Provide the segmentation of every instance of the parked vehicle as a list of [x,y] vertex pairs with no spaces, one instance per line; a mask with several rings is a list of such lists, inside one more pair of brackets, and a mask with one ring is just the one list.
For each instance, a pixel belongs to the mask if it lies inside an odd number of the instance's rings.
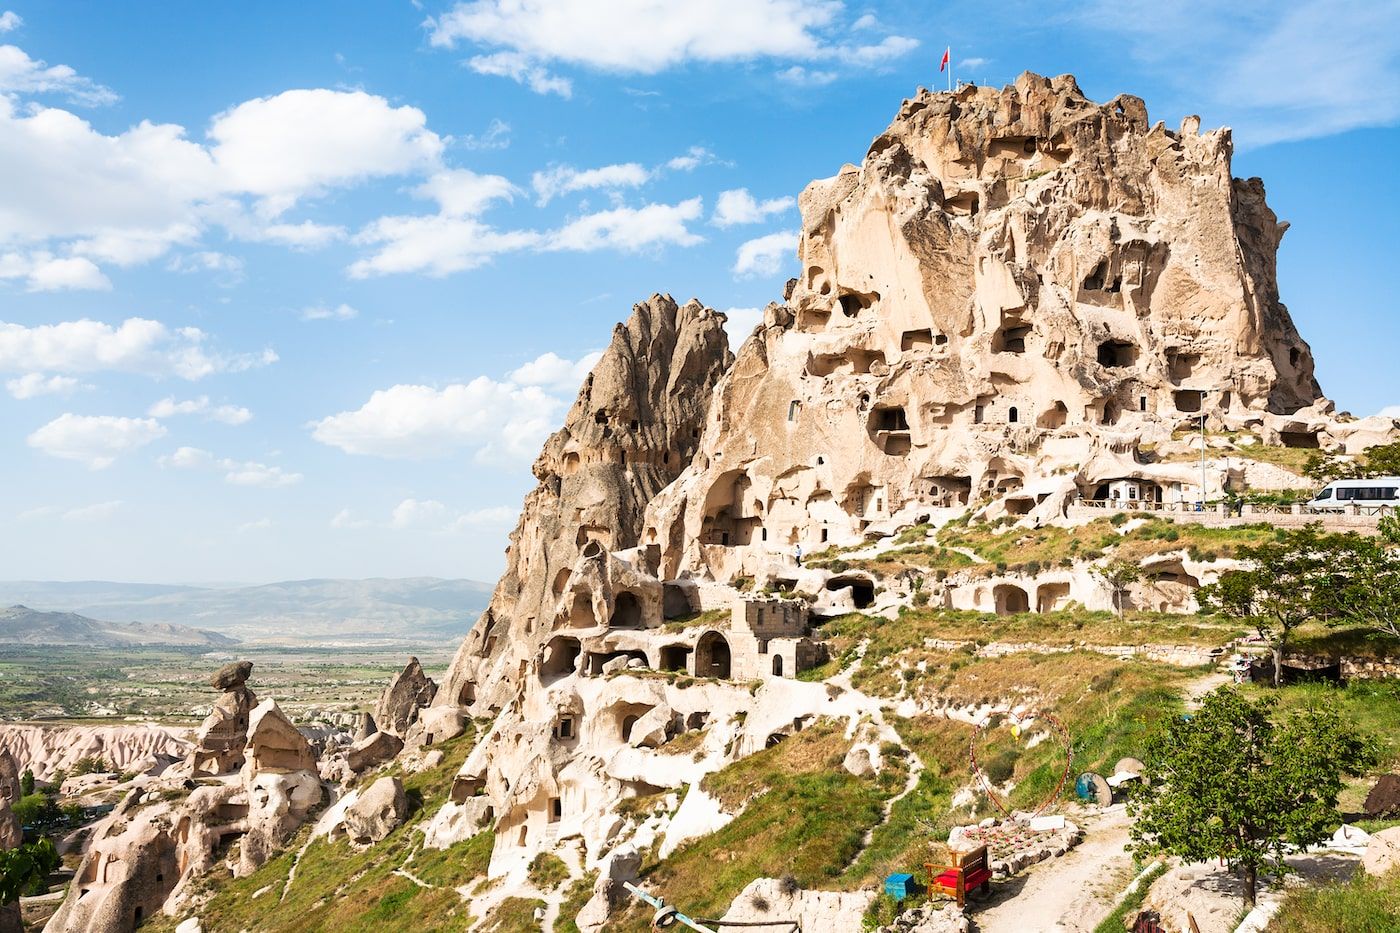
[[1329,483],[1306,504],[1309,509],[1321,511],[1344,511],[1350,506],[1373,507],[1391,507],[1400,506],[1400,477],[1394,476],[1374,477],[1376,478],[1336,480]]

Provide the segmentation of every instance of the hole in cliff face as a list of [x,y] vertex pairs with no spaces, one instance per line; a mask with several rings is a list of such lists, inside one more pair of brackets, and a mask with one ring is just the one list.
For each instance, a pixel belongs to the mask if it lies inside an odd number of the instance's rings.
[[1029,612],[1029,598],[1025,590],[1018,586],[1010,584],[998,584],[994,589],[995,610],[996,614],[1001,615]]
[[1099,345],[1097,352],[1097,362],[1102,366],[1109,368],[1119,368],[1130,367],[1136,362],[1138,354],[1137,347],[1131,342],[1120,340],[1106,340]]
[[828,591],[835,592],[848,587],[851,589],[853,603],[857,609],[863,609],[869,607],[875,600],[874,583],[865,577],[855,576],[838,576],[830,578],[825,585]]
[[1058,610],[1068,603],[1071,589],[1069,583],[1047,583],[1040,586],[1038,590],[1037,601],[1037,612],[1044,613],[1053,612]]
[[1202,393],[1197,390],[1176,390],[1173,395],[1176,409],[1180,412],[1189,413],[1199,413],[1202,409]]
[[462,685],[458,697],[458,706],[470,706],[476,702],[476,687],[475,683],[468,681]]
[[1320,445],[1317,431],[1284,431],[1279,434],[1284,447],[1311,449],[1317,449]]
[[852,292],[845,292],[837,299],[844,315],[848,317],[856,317],[860,312],[870,309],[879,297],[879,293],[872,293],[864,294]]
[[895,456],[907,454],[911,448],[910,428],[903,406],[875,407],[870,416],[869,428],[872,439],[886,454]]
[[1019,422],[1019,412],[1017,406],[1010,406],[1008,409],[1008,423],[1014,424]]
[[1063,402],[1057,401],[1053,407],[1040,415],[1037,421],[1037,426],[1046,429],[1054,429],[1066,425],[1068,413],[1067,408]]
[[576,473],[581,464],[580,455],[576,452],[570,452],[565,454],[562,461],[561,471],[565,477]]
[[687,593],[682,586],[672,583],[663,583],[663,617],[668,620],[678,618],[694,611]]
[[731,653],[729,643],[719,632],[712,631],[704,634],[699,640],[695,650],[696,664],[695,675],[702,677],[713,677],[727,680],[731,675]]
[[685,672],[687,668],[692,649],[684,644],[674,644],[661,647],[660,654],[661,671],[669,672]]
[[1184,352],[1177,349],[1170,349],[1166,353],[1170,377],[1175,381],[1180,381],[1191,377],[1195,369],[1201,361],[1201,354]]
[[916,350],[928,349],[933,346],[933,335],[931,329],[921,329],[902,332],[901,341],[901,352]]
[[967,191],[958,194],[946,200],[945,205],[950,214],[964,216],[976,216],[979,210],[979,197],[976,191]]
[[596,624],[591,597],[588,592],[578,592],[574,595],[569,614],[569,626],[576,628],[590,628]]
[[1112,294],[1121,292],[1122,275],[1109,278],[1107,261],[1101,261],[1083,282],[1083,288],[1087,291],[1105,292]]
[[642,628],[642,607],[636,596],[632,592],[624,591],[617,595],[609,624],[609,628]]
[[993,352],[999,353],[1022,354],[1026,352],[1027,339],[1032,331],[1032,326],[1016,323],[1005,326],[998,331],[993,342]]
[[1292,347],[1289,351],[1289,360],[1290,366],[1297,368],[1302,360],[1302,353],[1299,347]]
[[543,650],[540,666],[540,676],[542,681],[546,683],[568,676],[574,673],[581,650],[581,644],[578,639],[565,636],[558,636],[551,640]]
[[552,584],[552,592],[555,597],[561,596],[571,575],[571,570],[567,568],[563,568],[557,573]]

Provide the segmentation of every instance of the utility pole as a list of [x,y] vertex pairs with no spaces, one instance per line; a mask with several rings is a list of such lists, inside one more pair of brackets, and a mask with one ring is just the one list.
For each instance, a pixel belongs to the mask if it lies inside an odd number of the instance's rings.
[[1200,389],[1200,422],[1201,456],[1200,460],[1201,472],[1201,507],[1200,511],[1204,512],[1206,508],[1207,493],[1206,484],[1207,480],[1206,457],[1206,422],[1207,418],[1206,403],[1207,389]]

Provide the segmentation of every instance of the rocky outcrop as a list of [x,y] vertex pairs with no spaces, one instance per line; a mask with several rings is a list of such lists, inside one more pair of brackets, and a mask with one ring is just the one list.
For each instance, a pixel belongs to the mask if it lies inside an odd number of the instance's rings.
[[316,760],[309,744],[272,699],[258,705],[250,717],[248,743],[242,775],[247,797],[247,831],[242,841],[238,875],[250,874],[275,854],[282,840],[304,821],[308,813],[322,799],[322,788]]
[[216,775],[238,770],[243,765],[243,752],[246,745],[250,715],[257,702],[257,697],[245,686],[253,667],[252,662],[244,661],[227,664],[211,676],[210,685],[223,692],[196,734],[195,748],[191,754],[191,766],[194,773]]
[[351,841],[358,845],[368,845],[382,841],[405,820],[408,814],[408,800],[402,783],[397,777],[382,777],[361,792],[355,802],[345,810],[345,833]]
[[425,674],[417,657],[412,657],[402,672],[395,676],[378,701],[372,720],[378,727],[402,737],[417,719],[421,709],[430,705],[437,692],[437,685]]
[[1392,827],[1372,834],[1363,855],[1363,868],[1368,874],[1379,877],[1387,874],[1400,868],[1400,827]]
[[0,724],[0,752],[13,756],[19,771],[32,770],[37,780],[48,781],[59,771],[71,772],[79,761],[85,758],[100,759],[119,771],[142,772],[186,757],[191,749],[188,730],[150,724],[109,726],[67,726],[57,727],[16,724]]

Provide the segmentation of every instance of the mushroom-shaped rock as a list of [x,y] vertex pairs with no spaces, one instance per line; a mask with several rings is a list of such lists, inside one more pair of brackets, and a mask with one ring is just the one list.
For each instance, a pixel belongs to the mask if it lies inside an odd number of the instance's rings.
[[358,773],[389,760],[398,754],[404,747],[403,739],[384,730],[373,734],[368,737],[353,744],[346,752],[347,765],[352,772]]
[[380,842],[402,823],[408,814],[408,802],[402,782],[397,777],[381,777],[360,794],[357,800],[347,808],[345,815],[346,833],[352,841],[362,846]]
[[437,692],[437,686],[424,672],[418,659],[412,656],[404,669],[394,678],[381,696],[376,707],[374,718],[381,729],[403,736],[409,727],[417,718],[421,709],[430,705]]
[[222,667],[211,676],[210,683],[216,689],[224,691],[232,691],[244,686],[250,677],[253,667],[252,661],[232,662]]

